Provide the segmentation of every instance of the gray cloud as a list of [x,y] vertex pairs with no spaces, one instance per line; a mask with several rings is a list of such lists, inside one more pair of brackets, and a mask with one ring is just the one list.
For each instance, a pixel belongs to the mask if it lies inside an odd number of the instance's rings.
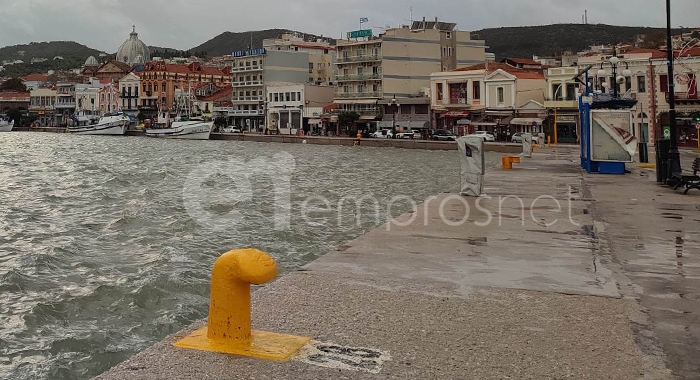
[[[370,18],[369,27],[396,26],[409,20],[412,7],[414,19],[438,17],[442,20],[457,22],[460,30],[474,30],[488,27],[530,25],[570,22],[580,22],[584,9],[588,9],[589,23],[600,23],[642,26],[665,26],[665,4],[659,0],[589,0],[585,2],[570,0],[426,0],[422,1],[382,0],[260,0],[252,2],[212,0],[72,0],[60,2],[49,0],[0,0],[0,46],[36,41],[71,40],[112,53],[128,36],[132,24],[136,24],[141,37],[147,44],[184,49],[191,48],[225,31],[242,31],[272,28],[286,28],[339,38],[343,32],[358,28],[360,16]],[[678,26],[697,26],[696,16],[700,13],[700,0],[673,0],[673,25]]]

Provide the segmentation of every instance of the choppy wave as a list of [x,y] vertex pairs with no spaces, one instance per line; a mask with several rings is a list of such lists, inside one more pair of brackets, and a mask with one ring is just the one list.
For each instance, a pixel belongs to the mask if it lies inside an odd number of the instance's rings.
[[[293,270],[384,221],[385,215],[355,219],[355,207],[344,208],[341,217],[316,217],[310,225],[301,218],[301,203],[311,195],[325,196],[335,205],[342,197],[373,195],[384,208],[391,196],[402,194],[419,201],[434,193],[455,190],[458,179],[456,154],[447,152],[208,141],[197,142],[24,133],[0,135],[0,379],[87,379],[101,372],[207,314],[210,272],[214,260],[223,252],[236,247],[255,246],[272,253],[283,271]],[[245,222],[219,231],[205,228],[188,214],[182,198],[185,180],[199,165],[232,159],[245,163],[261,158],[270,158],[283,150],[292,155],[296,164],[292,179],[292,217],[289,231],[275,231],[273,218],[274,208],[272,184],[264,177],[252,180],[255,192],[252,202],[239,203]],[[230,197],[218,197],[233,185],[224,179],[210,179],[202,189],[209,212],[222,216],[231,211]],[[234,169],[243,174],[259,169],[243,165]]]

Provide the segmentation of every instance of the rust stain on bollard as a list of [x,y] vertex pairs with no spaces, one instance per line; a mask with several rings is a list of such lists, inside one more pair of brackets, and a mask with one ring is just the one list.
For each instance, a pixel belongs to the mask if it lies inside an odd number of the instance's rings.
[[266,253],[256,249],[249,248],[227,252],[216,261],[212,273],[210,306],[207,326],[198,330],[174,344],[176,347],[224,353],[280,361],[288,360],[300,349],[309,342],[312,338],[251,330],[251,309],[250,284],[259,285],[273,280],[279,273],[274,259]]

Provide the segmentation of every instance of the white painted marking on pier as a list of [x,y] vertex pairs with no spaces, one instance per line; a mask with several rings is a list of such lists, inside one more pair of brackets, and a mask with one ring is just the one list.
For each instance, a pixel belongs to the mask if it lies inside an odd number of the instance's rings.
[[300,361],[309,364],[326,368],[367,372],[377,374],[381,371],[384,362],[391,360],[391,356],[387,352],[372,348],[363,348],[342,346],[333,343],[325,342],[312,341],[303,347],[293,360]]

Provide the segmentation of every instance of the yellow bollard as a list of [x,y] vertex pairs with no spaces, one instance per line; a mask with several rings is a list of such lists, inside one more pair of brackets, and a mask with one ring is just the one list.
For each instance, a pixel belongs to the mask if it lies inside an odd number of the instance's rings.
[[551,136],[547,136],[547,148],[551,148]]
[[300,349],[309,342],[312,338],[251,330],[251,307],[250,284],[260,285],[273,280],[279,273],[274,259],[264,252],[256,249],[249,249],[234,250],[226,253],[216,260],[212,273],[210,307],[207,327],[202,328],[175,343],[175,347],[239,355],[263,359],[283,361],[288,360]]

